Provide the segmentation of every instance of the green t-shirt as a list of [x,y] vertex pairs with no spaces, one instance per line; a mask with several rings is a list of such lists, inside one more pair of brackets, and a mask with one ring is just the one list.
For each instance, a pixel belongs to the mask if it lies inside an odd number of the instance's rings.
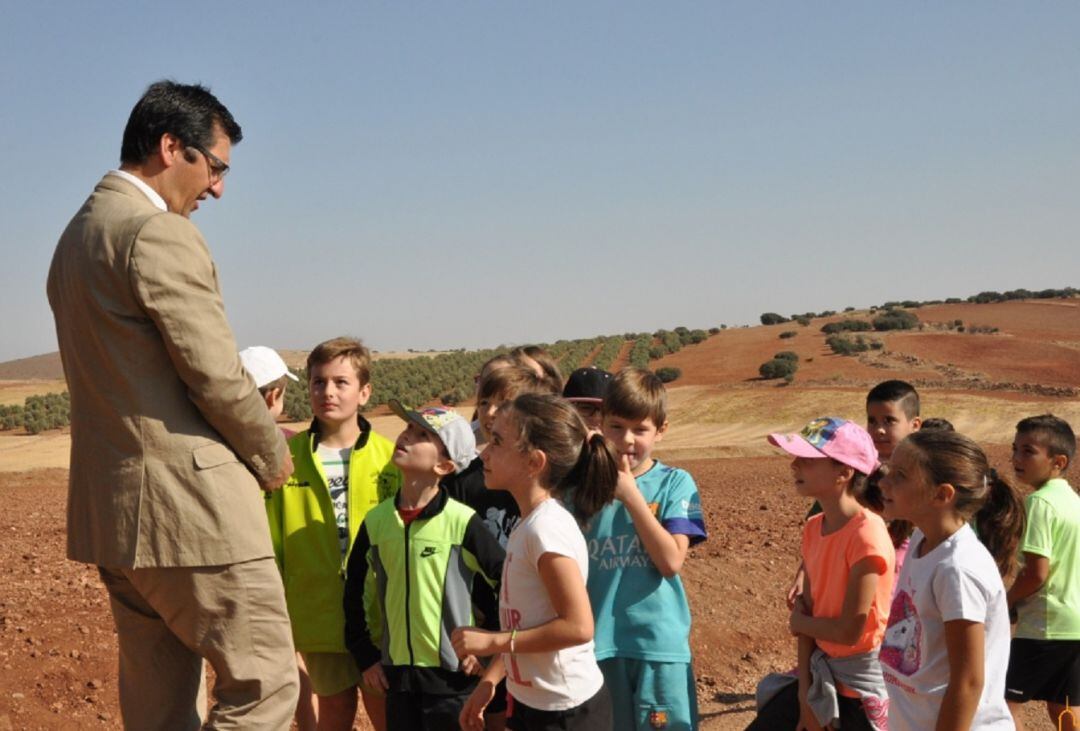
[[1018,622],[1015,636],[1028,639],[1071,640],[1080,639],[1080,497],[1065,479],[1052,479],[1026,498],[1027,524],[1020,551],[1049,558],[1049,574],[1045,583],[1037,592],[1018,604]]

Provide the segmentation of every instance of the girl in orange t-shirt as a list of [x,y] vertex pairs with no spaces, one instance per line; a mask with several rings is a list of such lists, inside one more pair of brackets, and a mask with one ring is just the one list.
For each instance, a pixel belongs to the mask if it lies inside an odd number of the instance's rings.
[[816,731],[828,725],[849,729],[886,729],[887,696],[877,656],[888,618],[895,562],[893,545],[883,519],[858,503],[868,475],[878,467],[877,452],[867,431],[853,422],[829,417],[814,420],[798,434],[771,434],[768,440],[794,457],[791,467],[797,495],[818,499],[823,511],[808,520],[803,531],[802,556],[807,574],[802,593],[796,598],[789,622],[790,631],[798,637],[798,680],[789,676],[769,676],[758,689],[759,711],[747,730],[792,728]]

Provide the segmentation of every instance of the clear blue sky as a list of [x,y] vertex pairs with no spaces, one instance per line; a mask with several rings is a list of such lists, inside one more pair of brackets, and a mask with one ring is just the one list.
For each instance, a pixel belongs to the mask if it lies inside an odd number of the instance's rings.
[[791,312],[970,294],[985,289],[1080,286],[1080,3],[655,2],[261,3],[0,2],[0,254],[1,361],[56,349],[43,283],[56,238],[103,173],[117,164],[122,130],[131,106],[150,82],[165,77],[208,84],[244,127],[223,200],[204,205],[193,217],[211,244],[238,343],[301,349],[340,333],[360,335],[377,349],[476,347],[667,327],[751,323],[764,311]]

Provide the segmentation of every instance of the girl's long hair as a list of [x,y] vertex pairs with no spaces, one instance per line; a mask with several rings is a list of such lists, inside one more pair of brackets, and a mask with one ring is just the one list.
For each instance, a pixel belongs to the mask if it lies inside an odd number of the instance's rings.
[[967,520],[974,520],[977,535],[992,555],[1002,576],[1007,576],[1016,566],[1016,550],[1025,527],[1025,513],[1023,501],[1014,486],[991,467],[984,452],[973,440],[958,433],[938,430],[920,431],[910,434],[905,440],[915,448],[916,459],[926,478],[932,485],[951,484],[956,490],[955,509]]
[[518,425],[517,443],[520,449],[537,449],[546,455],[548,468],[544,479],[545,485],[569,503],[578,522],[584,524],[603,507],[613,500],[619,465],[615,453],[602,435],[596,434],[591,435],[581,417],[571,404],[560,397],[548,394],[529,393],[518,396],[509,406]]

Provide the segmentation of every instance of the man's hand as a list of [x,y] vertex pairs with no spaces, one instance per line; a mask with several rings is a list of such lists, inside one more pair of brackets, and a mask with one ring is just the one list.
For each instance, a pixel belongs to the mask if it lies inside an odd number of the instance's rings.
[[260,480],[260,487],[265,491],[271,491],[279,489],[285,484],[293,473],[294,469],[291,453],[286,452],[285,457],[285,461],[279,471],[274,475],[264,481]]

